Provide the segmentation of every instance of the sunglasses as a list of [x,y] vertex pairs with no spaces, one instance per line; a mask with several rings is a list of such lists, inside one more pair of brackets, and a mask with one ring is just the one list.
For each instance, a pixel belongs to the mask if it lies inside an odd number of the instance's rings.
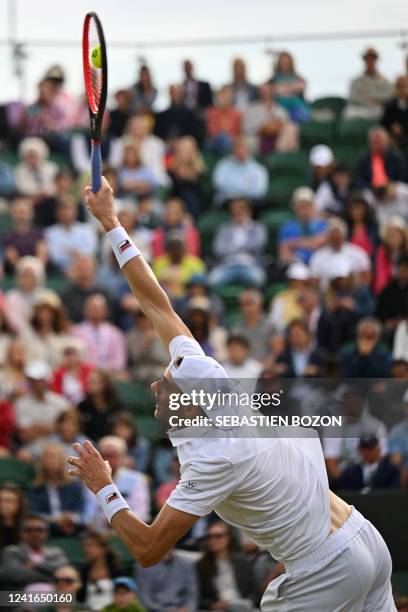
[[75,581],[75,579],[71,577],[66,577],[60,576],[62,577],[55,577],[55,583],[69,584],[73,584]]
[[28,533],[43,533],[47,531],[48,530],[44,527],[25,527],[23,530]]

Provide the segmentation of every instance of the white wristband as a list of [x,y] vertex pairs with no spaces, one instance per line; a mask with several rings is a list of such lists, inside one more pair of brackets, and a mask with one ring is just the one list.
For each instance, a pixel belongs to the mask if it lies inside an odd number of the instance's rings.
[[96,496],[103,511],[109,523],[110,524],[113,517],[117,512],[123,509],[131,509],[127,503],[124,499],[119,492],[118,488],[113,484],[104,486],[101,490],[96,493]]
[[106,235],[110,243],[121,270],[126,263],[135,257],[142,255],[140,251],[133,243],[125,229],[121,226],[118,226],[106,233]]

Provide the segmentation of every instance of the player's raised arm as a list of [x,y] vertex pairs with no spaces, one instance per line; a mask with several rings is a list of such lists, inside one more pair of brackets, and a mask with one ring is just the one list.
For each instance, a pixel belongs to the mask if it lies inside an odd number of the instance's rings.
[[141,309],[157,331],[163,343],[168,347],[169,343],[175,336],[183,335],[192,336],[189,330],[174,311],[166,294],[160,286],[150,267],[139,250],[133,243],[124,229],[120,224],[114,210],[113,192],[108,182],[103,177],[101,189],[94,195],[90,187],[86,187],[85,191],[88,207],[93,216],[101,223],[111,244],[113,251],[133,293],[139,301]]

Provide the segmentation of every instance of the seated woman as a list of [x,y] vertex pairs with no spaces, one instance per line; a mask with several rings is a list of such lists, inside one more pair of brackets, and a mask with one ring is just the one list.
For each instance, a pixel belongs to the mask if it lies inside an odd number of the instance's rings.
[[133,138],[128,138],[124,146],[122,164],[118,171],[119,189],[121,194],[136,197],[140,195],[154,192],[159,188],[159,183],[157,178],[150,168],[143,166],[138,143]]
[[170,197],[165,204],[163,218],[163,222],[161,226],[154,230],[152,240],[152,247],[153,257],[164,255],[167,237],[170,232],[177,230],[177,232],[183,236],[186,252],[189,254],[199,256],[201,248],[200,241],[200,235],[197,229],[192,222],[191,218],[186,212],[186,206],[183,200],[178,197]]
[[28,323],[31,313],[31,309],[41,290],[46,280],[44,267],[42,263],[38,258],[31,256],[25,256],[20,259],[16,267],[16,287],[9,290],[6,294],[4,306],[4,313],[12,330],[18,333]]
[[48,289],[43,289],[38,294],[34,301],[32,308],[32,312],[29,324],[24,325],[21,330],[19,335],[26,348],[27,356],[27,361],[31,361],[36,360],[45,361],[53,368],[62,361],[64,343],[67,341],[68,323],[67,318],[60,299],[56,293]]
[[292,120],[298,122],[310,120],[310,114],[308,106],[304,98],[306,87],[306,82],[296,71],[293,56],[287,52],[281,52],[278,56],[275,66],[273,77],[268,81],[274,85],[274,91],[277,103],[284,107],[290,114]]
[[225,155],[231,152],[232,144],[234,139],[241,134],[241,125],[242,113],[233,104],[232,90],[229,86],[225,85],[216,92],[216,104],[206,110],[206,123],[208,139],[207,143],[208,149],[217,155]]
[[401,256],[408,254],[408,226],[402,217],[397,216],[393,216],[380,227],[380,233],[381,243],[377,250],[375,257],[374,292],[377,296],[385,288],[395,275],[397,263]]
[[20,543],[20,537],[21,523],[26,510],[27,503],[24,495],[21,489],[17,485],[10,483],[6,483],[0,486],[0,551],[5,547],[9,545],[14,545]]
[[110,377],[109,373],[101,369],[97,369],[89,374],[86,390],[86,395],[84,400],[79,403],[78,407],[84,426],[84,434],[92,440],[96,441],[105,436],[111,434],[116,412],[122,408],[122,404],[118,397]]
[[4,365],[0,369],[0,396],[13,402],[28,391],[28,386],[27,379],[24,372],[27,361],[25,347],[20,338],[14,338],[11,342],[9,346]]
[[83,542],[85,562],[81,570],[81,577],[82,587],[78,595],[78,600],[84,603],[86,609],[97,612],[101,610],[112,602],[113,592],[114,587],[113,583],[113,579],[118,576],[123,575],[123,571],[118,561],[117,555],[105,535],[88,529],[83,538]]
[[76,408],[72,408],[67,410],[60,414],[56,421],[56,432],[49,437],[48,442],[52,442],[59,445],[63,450],[66,457],[70,456],[72,453],[72,445],[75,443],[82,443],[87,439],[82,433],[82,423],[80,415]]
[[78,533],[82,526],[82,516],[85,501],[84,492],[79,482],[72,480],[68,475],[66,467],[66,456],[63,448],[55,443],[50,443],[44,448],[40,462],[38,474],[33,484],[28,490],[28,495],[30,510],[45,517],[49,523],[51,536],[72,536]]
[[238,612],[250,612],[254,609],[258,590],[251,562],[244,555],[234,551],[231,528],[222,521],[218,520],[209,525],[206,536],[204,555],[197,564],[197,569],[201,594],[200,609],[211,610],[222,610]]
[[19,155],[22,161],[16,166],[15,175],[15,179],[17,191],[21,194],[27,196],[31,196],[35,198],[41,198],[47,195],[52,195],[55,190],[55,178],[58,172],[58,167],[56,163],[48,160],[49,152],[48,147],[44,141],[40,138],[34,137],[24,138],[19,147]]
[[172,197],[179,198],[184,202],[188,212],[196,219],[203,210],[206,205],[202,182],[206,169],[204,162],[195,139],[190,136],[185,136],[175,141],[174,148],[174,153],[169,166],[169,174],[172,184],[170,192]]
[[346,213],[349,232],[349,242],[364,249],[369,256],[373,258],[378,241],[377,226],[370,206],[364,194],[357,192],[352,194],[347,204]]

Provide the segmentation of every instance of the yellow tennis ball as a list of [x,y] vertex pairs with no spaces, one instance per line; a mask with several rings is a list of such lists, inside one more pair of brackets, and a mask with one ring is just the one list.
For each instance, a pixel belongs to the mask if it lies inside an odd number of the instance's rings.
[[91,61],[93,65],[97,68],[102,68],[102,58],[101,47],[102,46],[98,45],[92,49],[91,54]]

